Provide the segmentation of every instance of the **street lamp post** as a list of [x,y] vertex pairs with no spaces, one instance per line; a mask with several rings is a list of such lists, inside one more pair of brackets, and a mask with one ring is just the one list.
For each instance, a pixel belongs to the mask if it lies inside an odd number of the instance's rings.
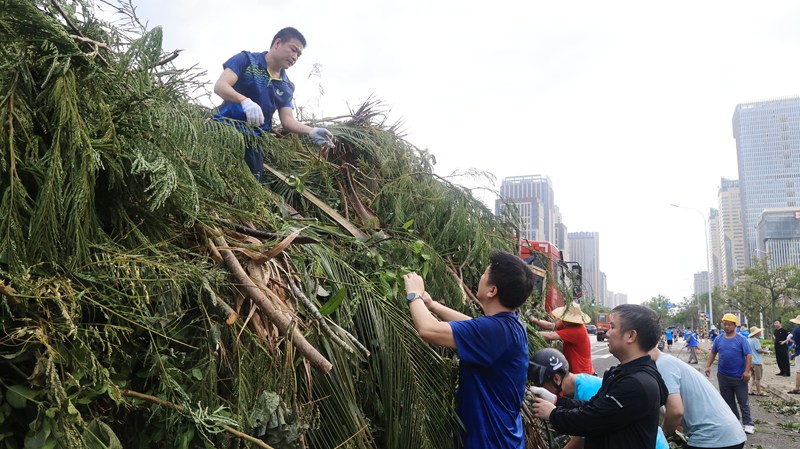
[[709,311],[709,330],[712,323],[714,323],[713,318],[713,308],[712,293],[713,287],[711,281],[710,262],[710,258],[708,238],[708,223],[704,214],[700,211],[693,208],[674,204],[670,204],[670,206],[691,210],[699,214],[703,220],[704,226],[705,241],[707,265],[707,279],[708,289]]

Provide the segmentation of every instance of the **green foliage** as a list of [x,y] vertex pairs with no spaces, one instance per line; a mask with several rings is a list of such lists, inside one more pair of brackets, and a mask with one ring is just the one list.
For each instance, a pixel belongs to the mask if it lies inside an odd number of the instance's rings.
[[754,260],[754,265],[736,273],[744,280],[737,283],[735,287],[726,292],[729,303],[732,309],[743,312],[749,317],[755,317],[762,313],[765,317],[778,317],[782,307],[790,307],[797,305],[796,298],[800,284],[800,271],[799,267],[785,265],[774,266],[769,257]]
[[[162,64],[161,29],[143,30],[128,3],[118,5],[127,21],[111,26],[94,17],[91,6],[81,1],[63,1],[63,14],[49,1],[5,0],[0,11],[0,293],[0,447],[149,448],[246,447],[225,429],[233,428],[266,441],[274,447],[452,447],[452,430],[458,427],[453,405],[455,384],[454,355],[421,342],[399,297],[405,271],[420,271],[432,296],[467,314],[478,314],[455,277],[474,290],[492,249],[514,251],[513,226],[506,218],[496,218],[468,189],[432,174],[433,155],[410,145],[385,123],[376,103],[367,104],[346,119],[326,123],[340,142],[327,159],[300,137],[246,136],[227,123],[207,121],[211,112],[191,101],[195,73]],[[281,236],[300,230],[317,244],[291,245],[261,267],[270,267],[268,285],[291,312],[293,326],[334,365],[327,375],[310,366],[289,338],[281,337],[272,326],[255,327],[252,303],[240,300],[235,280],[208,255],[208,237],[223,221],[243,224]],[[356,223],[371,237],[365,241],[353,237],[304,195],[307,191],[355,222],[354,199],[374,214]],[[289,176],[289,183],[270,176],[264,185],[257,183],[242,161],[245,144],[264,149],[269,165]],[[278,241],[251,241],[229,230],[226,234],[241,259],[270,250]],[[368,357],[336,342],[321,329],[327,325],[339,336],[349,333],[371,353]],[[232,325],[208,291],[243,314]],[[346,186],[341,175],[346,166],[355,181]],[[311,306],[301,303],[292,283],[308,298]],[[544,343],[531,333],[532,351]]]

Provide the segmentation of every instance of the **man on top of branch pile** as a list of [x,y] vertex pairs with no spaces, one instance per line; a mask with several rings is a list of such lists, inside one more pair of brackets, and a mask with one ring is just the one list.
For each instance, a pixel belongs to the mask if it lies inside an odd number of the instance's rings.
[[404,274],[406,297],[415,327],[423,340],[434,345],[455,349],[459,357],[459,386],[456,395],[456,409],[464,427],[460,435],[463,449],[521,449],[525,447],[521,411],[525,390],[528,367],[528,342],[525,326],[515,312],[530,296],[534,285],[534,273],[518,256],[504,252],[493,252],[490,257],[490,263],[480,278],[477,296],[485,316],[473,318],[433,301],[426,291],[422,277],[415,273]]
[[[274,36],[269,51],[255,53],[247,51],[238,53],[226,61],[223,65],[224,70],[214,85],[214,92],[224,100],[215,118],[220,119],[224,118],[244,121],[259,128],[248,129],[240,128],[243,132],[252,132],[259,135],[263,132],[271,131],[273,114],[277,111],[283,127],[292,132],[308,135],[316,145],[332,145],[332,135],[326,128],[313,128],[297,121],[293,114],[293,105],[294,85],[286,74],[286,70],[292,66],[301,55],[306,45],[305,37],[296,28],[288,27],[281,30]],[[252,173],[261,181],[264,157],[262,150],[248,146],[245,150],[245,160]]]

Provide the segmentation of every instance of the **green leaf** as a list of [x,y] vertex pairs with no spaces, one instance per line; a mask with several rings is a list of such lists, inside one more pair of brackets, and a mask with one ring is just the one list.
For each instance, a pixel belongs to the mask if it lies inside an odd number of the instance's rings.
[[191,372],[193,377],[198,380],[203,380],[203,374],[200,369],[196,368],[193,368]]
[[408,229],[413,225],[414,221],[414,219],[410,219],[402,225],[402,228],[407,230]]
[[24,408],[27,400],[32,400],[34,397],[34,392],[30,389],[22,385],[15,385],[8,388],[6,395],[6,399],[9,404],[14,408],[19,409]]
[[326,316],[330,314],[336,310],[341,304],[343,300],[346,295],[346,288],[342,288],[337,291],[335,295],[324,304],[319,310],[322,315]]

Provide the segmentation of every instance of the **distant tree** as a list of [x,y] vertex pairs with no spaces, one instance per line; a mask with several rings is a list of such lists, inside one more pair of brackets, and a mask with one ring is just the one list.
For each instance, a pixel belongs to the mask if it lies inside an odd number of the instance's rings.
[[657,312],[657,313],[663,326],[667,326],[670,319],[670,314],[668,304],[671,305],[672,303],[669,299],[664,296],[660,294],[658,296],[654,297],[647,301],[641,304],[652,309]]
[[800,270],[797,266],[785,265],[773,267],[769,258],[755,258],[752,266],[735,273],[743,279],[733,291],[729,291],[728,295],[732,298],[732,304],[743,311],[756,310],[762,307],[770,306],[770,320],[776,316],[776,305],[793,306],[795,301],[791,298],[796,295],[800,284]]

